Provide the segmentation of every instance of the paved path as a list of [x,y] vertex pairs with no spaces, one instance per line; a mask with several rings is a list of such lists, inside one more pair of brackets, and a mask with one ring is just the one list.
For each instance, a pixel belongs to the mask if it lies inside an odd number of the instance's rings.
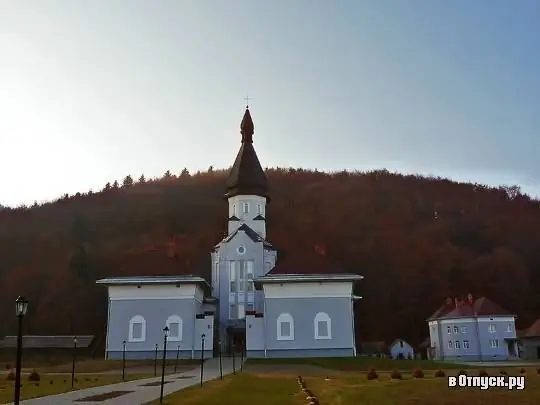
[[[161,381],[161,377],[152,378],[121,383],[98,387],[83,389],[66,393],[21,401],[21,405],[127,405],[142,405],[159,398],[160,394],[160,385],[152,386],[142,386],[142,385]],[[164,394],[165,396],[172,393],[200,383],[200,366],[192,370],[176,374],[172,374],[165,377]],[[204,376],[203,381],[209,381],[220,377],[219,364],[219,358],[206,360],[204,367]],[[115,391],[133,391],[118,397],[103,401],[79,401],[83,398],[108,393]],[[223,375],[232,373],[232,358],[223,358]],[[236,368],[239,369],[240,363],[239,359],[236,359]]]

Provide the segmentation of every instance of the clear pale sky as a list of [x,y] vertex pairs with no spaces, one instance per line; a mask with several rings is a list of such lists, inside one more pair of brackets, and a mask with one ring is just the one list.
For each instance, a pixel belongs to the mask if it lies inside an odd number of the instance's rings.
[[519,184],[529,194],[540,195],[540,0],[396,0],[392,1],[254,0],[154,0],[0,0],[0,204],[14,205],[52,199],[64,193],[101,189],[107,181],[122,180],[126,175],[154,177],[172,171],[230,167],[240,143],[239,126],[247,95],[251,96],[250,107],[255,125],[255,146],[263,166],[291,166],[326,170],[387,168],[393,171],[434,175],[491,184]]

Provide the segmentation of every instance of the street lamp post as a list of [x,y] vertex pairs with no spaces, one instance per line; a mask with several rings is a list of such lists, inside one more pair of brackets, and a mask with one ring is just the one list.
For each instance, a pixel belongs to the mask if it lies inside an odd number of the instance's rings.
[[125,381],[125,371],[126,353],[126,341],[124,340],[122,344],[123,344],[122,362],[122,381]]
[[155,344],[154,364],[154,377],[158,376],[157,375],[157,367],[158,349],[158,344]]
[[74,387],[75,369],[76,357],[77,341],[77,337],[74,337],[73,340],[73,349],[72,364],[71,383],[72,388]]
[[232,344],[232,358],[233,374],[234,375],[236,374],[235,363],[235,348],[236,346],[234,342]]
[[219,356],[219,361],[220,377],[221,381],[223,379],[223,375],[222,360],[222,343],[220,339],[218,342]]
[[200,368],[201,366],[200,375],[200,386],[204,385],[203,384],[204,366],[204,355],[205,337],[206,337],[204,333],[201,336],[201,363]]
[[244,353],[245,346],[244,343],[242,343],[241,348],[241,359],[240,370],[242,373],[243,369]]
[[163,402],[163,396],[164,388],[165,380],[164,382],[165,377],[166,357],[167,343],[167,339],[169,331],[169,330],[168,326],[165,326],[164,330],[163,328],[164,336],[163,356],[162,365],[162,374],[161,378],[160,397],[160,404],[164,403]]
[[16,301],[16,315],[18,319],[17,347],[16,362],[16,374],[14,396],[14,404],[19,405],[20,403],[21,372],[22,354],[22,320],[25,315],[27,311],[28,306],[28,302],[23,296],[19,296]]
[[178,372],[177,371],[177,366],[179,358],[180,346],[181,345],[178,345],[176,353],[176,355],[174,367],[174,373]]

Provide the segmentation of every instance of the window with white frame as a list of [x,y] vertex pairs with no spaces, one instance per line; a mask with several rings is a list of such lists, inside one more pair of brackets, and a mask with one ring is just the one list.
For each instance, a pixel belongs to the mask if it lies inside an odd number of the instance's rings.
[[453,347],[453,342],[452,341],[448,341],[448,349],[452,349]]
[[463,343],[463,349],[469,349],[470,345],[468,340],[464,340]]
[[489,342],[490,348],[498,348],[499,346],[499,341],[496,339],[491,339]]
[[229,319],[237,319],[238,313],[238,309],[236,303],[230,303],[229,306]]
[[278,316],[277,321],[277,340],[294,340],[294,321],[291,315],[287,313],[283,313]]
[[455,342],[455,349],[459,350],[461,347],[461,342],[457,340]]
[[166,325],[169,329],[169,333],[168,338],[169,341],[181,341],[182,339],[183,326],[183,322],[182,318],[176,315],[172,315],[166,320]]
[[257,203],[257,211],[258,215],[264,216],[263,205],[259,203],[258,205]]
[[233,204],[233,216],[238,217],[238,213],[237,206],[236,204]]
[[449,324],[447,327],[447,333],[450,334],[452,333],[452,328]]
[[250,302],[246,303],[246,311],[254,311],[254,304],[253,302]]
[[130,319],[129,323],[128,342],[144,342],[146,338],[146,322],[144,318],[140,315],[135,315]]
[[242,205],[243,209],[243,213],[246,214],[250,213],[249,212],[249,203],[245,202]]
[[511,323],[510,323],[507,325],[506,332],[511,332],[513,331],[513,327]]
[[494,324],[489,324],[488,329],[489,333],[495,333],[496,331],[496,325]]
[[229,291],[233,293],[237,292],[236,273],[237,265],[236,267],[237,262],[233,261],[229,261]]
[[326,339],[332,339],[331,328],[331,319],[328,314],[323,312],[320,312],[315,315],[314,320],[314,329],[315,339],[319,340]]
[[461,329],[461,332],[462,334],[466,334],[468,332],[468,328],[467,326],[463,326]]
[[458,326],[454,326],[453,329],[454,333],[457,334],[459,333],[459,328]]
[[240,262],[239,274],[238,291],[242,293],[245,291],[246,279],[246,262]]
[[249,292],[253,292],[254,290],[253,277],[254,279],[254,265],[253,261],[247,261],[245,262],[246,266],[246,271],[247,287],[247,291]]

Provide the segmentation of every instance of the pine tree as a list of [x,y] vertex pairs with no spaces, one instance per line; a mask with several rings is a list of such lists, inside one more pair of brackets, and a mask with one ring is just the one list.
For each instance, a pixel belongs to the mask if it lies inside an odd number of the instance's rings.
[[146,181],[144,174],[142,174],[139,179],[138,182],[141,183],[145,183]]
[[128,175],[124,178],[122,187],[125,188],[127,188],[133,185],[133,178],[129,175]]

